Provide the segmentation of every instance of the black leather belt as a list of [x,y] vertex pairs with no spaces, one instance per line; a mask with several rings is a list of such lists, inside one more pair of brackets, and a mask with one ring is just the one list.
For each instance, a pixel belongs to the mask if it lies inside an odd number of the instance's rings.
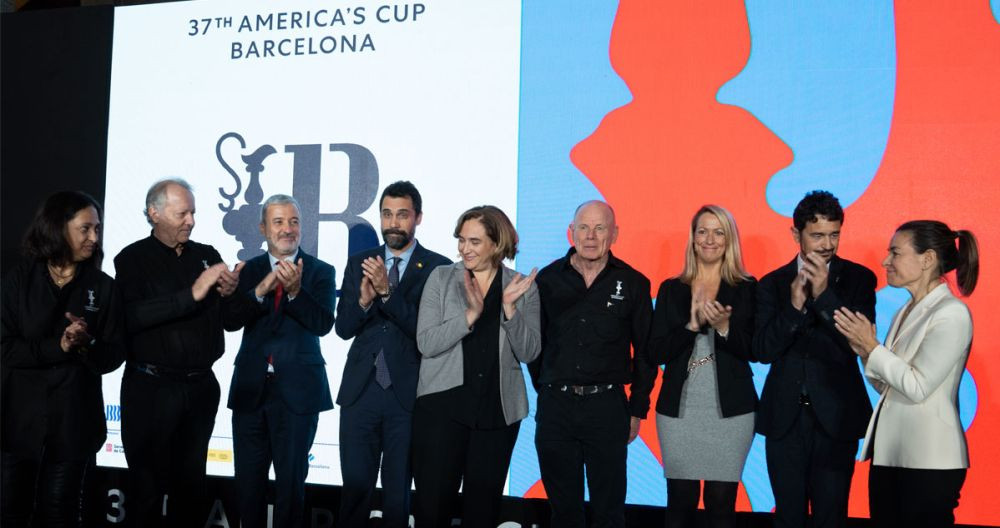
[[563,392],[567,392],[578,396],[582,396],[596,394],[615,389],[618,385],[614,384],[586,385],[566,385],[548,384],[549,388]]
[[128,362],[127,367],[132,370],[154,377],[173,380],[186,381],[193,381],[198,380],[213,373],[211,369],[187,369],[168,367],[146,363],[138,362]]

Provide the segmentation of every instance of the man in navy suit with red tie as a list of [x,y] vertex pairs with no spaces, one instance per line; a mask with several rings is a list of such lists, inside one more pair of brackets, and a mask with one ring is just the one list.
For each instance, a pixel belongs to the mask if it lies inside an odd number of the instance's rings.
[[370,515],[372,497],[381,464],[382,500],[382,527],[400,528],[408,526],[410,481],[409,457],[412,416],[420,358],[415,339],[419,302],[426,278],[434,267],[451,263],[448,259],[419,245],[413,236],[422,218],[421,195],[410,182],[401,181],[388,185],[380,199],[381,229],[385,245],[350,256],[345,273],[337,315],[336,333],[344,339],[354,339],[349,352],[337,401],[340,406],[340,449],[343,486],[338,527],[365,527]]
[[335,272],[333,267],[300,250],[299,206],[293,197],[275,194],[263,203],[260,228],[267,241],[267,253],[248,261],[242,271],[239,290],[244,308],[238,326],[244,326],[242,342],[235,363],[228,404],[233,413],[234,466],[240,516],[244,528],[267,526],[266,492],[269,468],[273,461],[276,478],[273,527],[304,527],[304,493],[309,454],[316,432],[319,412],[334,408],[318,338],[330,332],[334,324]]

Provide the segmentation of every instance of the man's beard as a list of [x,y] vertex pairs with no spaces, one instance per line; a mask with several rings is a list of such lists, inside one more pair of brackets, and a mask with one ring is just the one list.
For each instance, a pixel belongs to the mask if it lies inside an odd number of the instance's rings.
[[393,229],[388,229],[382,231],[383,239],[388,247],[394,250],[399,250],[404,248],[409,244],[412,239],[409,233],[401,230]]

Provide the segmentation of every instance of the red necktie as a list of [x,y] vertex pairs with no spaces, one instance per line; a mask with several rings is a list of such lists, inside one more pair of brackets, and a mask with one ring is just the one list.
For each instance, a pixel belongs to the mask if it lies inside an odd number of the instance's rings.
[[278,282],[275,292],[274,305],[274,311],[277,312],[280,306],[281,301],[283,294],[283,286],[281,282]]

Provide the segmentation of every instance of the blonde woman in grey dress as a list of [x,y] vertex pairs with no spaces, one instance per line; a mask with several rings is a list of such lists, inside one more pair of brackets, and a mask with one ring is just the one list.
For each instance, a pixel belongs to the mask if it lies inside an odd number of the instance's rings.
[[754,297],[756,282],[743,268],[737,227],[730,213],[721,207],[708,204],[699,209],[692,220],[683,273],[661,283],[656,301],[650,350],[652,364],[665,365],[662,385],[656,406],[658,434],[667,486],[667,528],[692,525],[704,481],[704,501],[712,526],[728,526],[732,524],[738,485],[753,436],[754,420],[757,397],[750,368]]

